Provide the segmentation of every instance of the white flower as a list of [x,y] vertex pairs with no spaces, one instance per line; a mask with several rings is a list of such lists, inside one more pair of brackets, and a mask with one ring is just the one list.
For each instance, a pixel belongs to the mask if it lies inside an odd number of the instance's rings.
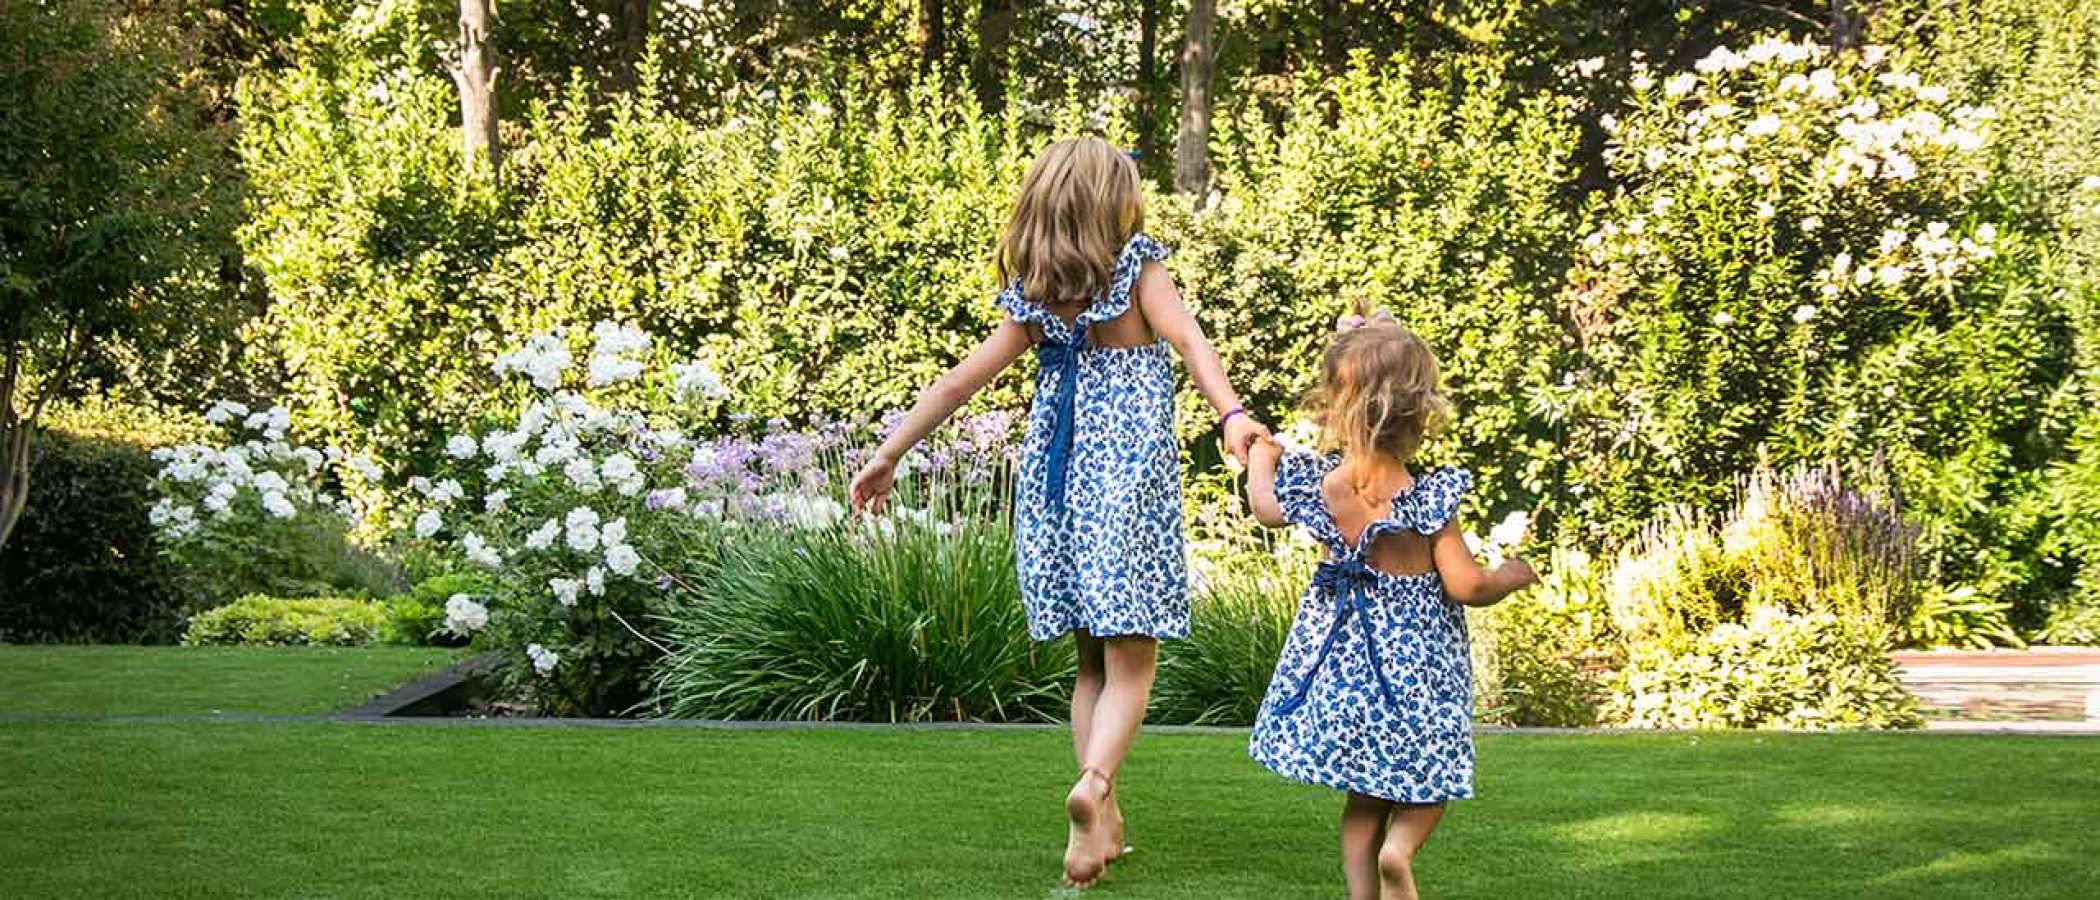
[[641,561],[638,553],[631,547],[624,544],[608,546],[605,552],[605,565],[615,573],[624,577],[633,575]]
[[348,458],[345,462],[346,466],[368,482],[377,482],[384,479],[384,470],[368,456],[360,454]]
[[597,470],[588,458],[578,457],[569,460],[563,468],[563,474],[576,489],[586,494],[597,493],[603,486]]
[[1760,220],[1768,220],[1774,217],[1776,213],[1776,208],[1772,203],[1765,201],[1758,201],[1755,205],[1756,217]]
[[1666,80],[1664,84],[1665,95],[1672,97],[1681,97],[1691,92],[1697,83],[1696,76],[1689,73],[1681,73]]
[[272,492],[280,493],[289,491],[289,484],[283,476],[276,472],[263,472],[256,475],[251,482],[258,491],[267,493]]
[[1721,327],[1725,328],[1734,324],[1735,320],[1732,314],[1724,310],[1714,314],[1712,321],[1715,326]]
[[496,569],[501,568],[503,560],[501,554],[493,547],[487,544],[479,535],[470,532],[462,536],[461,543],[464,554],[470,561],[485,568]]
[[448,599],[445,609],[445,629],[459,636],[468,636],[487,625],[488,619],[488,608],[464,594],[455,594]]
[[435,502],[443,506],[448,506],[464,497],[464,489],[459,481],[452,479],[447,479],[436,484],[429,492],[429,497]]
[[1806,233],[1811,233],[1819,229],[1823,223],[1820,217],[1814,216],[1808,216],[1802,218],[1799,223],[1800,229]]
[[264,509],[272,516],[278,519],[292,519],[296,514],[297,510],[284,494],[274,491],[263,493],[261,502]]
[[1706,57],[1696,62],[1693,67],[1698,71],[1707,74],[1738,70],[1749,66],[1749,60],[1726,47],[1717,47]]
[[465,460],[475,456],[479,450],[479,446],[472,436],[463,434],[452,436],[447,442],[445,449],[446,454],[455,459]]
[[535,551],[544,550],[551,546],[556,538],[560,535],[561,529],[559,523],[552,519],[548,519],[525,537],[524,544],[527,549]]
[[617,453],[606,458],[599,470],[603,480],[616,486],[622,494],[631,496],[638,492],[644,484],[634,457],[624,453]]
[[604,571],[601,567],[593,566],[586,572],[585,585],[590,594],[597,596],[603,596],[605,592]]
[[1584,77],[1592,76],[1603,70],[1606,64],[1606,60],[1602,56],[1583,59],[1574,63],[1573,67],[1575,72]]
[[524,346],[501,356],[496,361],[494,367],[497,374],[521,373],[527,375],[536,386],[544,390],[553,390],[559,387],[564,373],[573,364],[573,357],[567,348],[565,338],[559,333],[541,333],[528,338]]
[[527,645],[526,652],[536,673],[541,676],[547,676],[554,672],[559,662],[559,654],[536,643]]
[[690,399],[708,401],[724,399],[729,395],[729,391],[720,377],[710,365],[702,360],[693,362],[673,365],[674,389],[680,396]]
[[500,512],[506,510],[510,491],[500,489],[490,492],[484,499],[484,509],[488,512]]
[[596,511],[588,507],[577,507],[566,517],[566,542],[571,549],[580,553],[591,552],[598,547],[600,540],[598,526],[600,519]]
[[576,604],[582,585],[578,580],[557,578],[550,581],[549,587],[558,603],[564,607],[572,607]]
[[1803,304],[1794,311],[1793,319],[1796,323],[1804,324],[1815,318],[1818,312],[1816,306]]
[[644,365],[637,361],[610,356],[594,356],[588,366],[587,381],[590,386],[597,387],[609,386],[631,380],[640,376],[644,371]]
[[426,510],[415,519],[413,527],[415,535],[420,538],[429,538],[440,530],[443,526],[442,515],[436,510]]
[[249,414],[249,408],[238,402],[227,400],[221,400],[214,404],[205,415],[206,422],[216,425],[225,425],[237,420],[246,418]]
[[1491,529],[1487,537],[1490,542],[1502,547],[1513,547],[1522,542],[1529,530],[1530,523],[1528,514],[1520,511],[1511,513]]
[[1975,241],[1980,244],[1988,244],[1994,241],[1998,233],[1997,227],[1992,223],[1986,222],[1977,226],[1974,235]]
[[605,523],[600,530],[600,538],[602,543],[608,547],[625,542],[628,531],[627,519],[620,517]]
[[609,321],[601,321],[594,326],[593,332],[595,339],[593,354],[603,356],[616,356],[647,351],[652,342],[647,333],[636,327]]
[[202,504],[206,510],[216,515],[226,513],[230,507],[234,494],[231,485],[223,484],[219,486],[228,490],[223,491],[215,489],[203,499]]

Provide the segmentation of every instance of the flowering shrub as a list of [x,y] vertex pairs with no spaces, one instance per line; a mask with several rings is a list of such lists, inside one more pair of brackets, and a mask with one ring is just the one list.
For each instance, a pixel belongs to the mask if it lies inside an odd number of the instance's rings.
[[1728,502],[1736,477],[1767,455],[1781,466],[1832,459],[1858,465],[1881,456],[1925,529],[1917,546],[1927,568],[2007,599],[2038,595],[2034,522],[2043,520],[2032,474],[2056,451],[2029,436],[2064,365],[2060,313],[2031,284],[2035,250],[2021,220],[2005,217],[1991,171],[1997,124],[1993,111],[1919,75],[1906,57],[1871,47],[1855,54],[1767,39],[1742,50],[1718,49],[1684,73],[1635,71],[1628,108],[1604,121],[1612,133],[1607,155],[1617,189],[1598,206],[1565,295],[1569,328],[1580,349],[1556,400],[1569,411],[1570,507],[1591,537],[1624,537],[1652,511],[1677,503],[1710,510]]
[[1542,584],[1493,607],[1468,612],[1473,655],[1476,716],[1480,721],[1506,725],[1572,727],[1596,724],[1607,690],[1606,675],[1622,661],[1624,649],[1606,604],[1602,567],[1583,551],[1555,548],[1541,567]]
[[[406,526],[415,537],[442,546],[491,579],[491,589],[447,597],[445,628],[509,655],[508,678],[546,712],[599,714],[631,711],[645,700],[646,669],[671,647],[658,632],[696,597],[713,596],[719,558],[746,542],[745,533],[847,530],[843,474],[861,452],[850,447],[868,431],[839,423],[794,431],[778,421],[751,435],[688,436],[686,424],[709,419],[730,389],[704,360],[661,364],[654,338],[632,326],[607,322],[593,328],[587,359],[578,359],[565,332],[542,333],[495,360],[495,372],[527,381],[535,393],[508,426],[449,437],[442,471],[408,482],[420,505]],[[889,514],[867,524],[880,532],[908,524],[945,535],[963,515],[987,515],[991,502],[954,486],[1003,484],[1010,418],[998,415],[974,419],[905,461],[910,478]]]
[[344,589],[383,594],[395,578],[391,570],[348,539],[353,524],[366,510],[330,492],[331,462],[367,480],[376,480],[381,472],[369,458],[290,443],[290,414],[283,406],[254,410],[234,401],[220,401],[205,415],[206,420],[224,431],[223,445],[192,443],[156,449],[152,456],[161,465],[153,483],[159,498],[148,513],[164,553],[174,560],[209,606],[249,593],[302,594]]
[[1634,644],[1626,667],[1618,672],[1606,713],[1613,721],[1635,727],[1694,728],[1774,728],[1804,730],[1917,727],[1922,724],[1913,698],[1902,688],[1883,645],[1830,613],[1790,614],[1774,608],[1761,608],[1743,622],[1724,622],[1686,647],[1674,648],[1654,643]]

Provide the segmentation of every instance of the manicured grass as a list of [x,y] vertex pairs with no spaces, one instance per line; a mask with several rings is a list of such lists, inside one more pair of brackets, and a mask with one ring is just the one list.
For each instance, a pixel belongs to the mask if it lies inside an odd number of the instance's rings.
[[0,715],[97,715],[322,714],[342,710],[456,660],[458,651],[434,648],[34,646],[0,646]]
[[[1073,770],[1064,736],[1054,731],[574,729],[412,725],[12,723],[0,731],[0,863],[8,896],[599,897],[1051,897],[1063,833],[1058,802]],[[1418,864],[1426,896],[1445,898],[2086,898],[2100,882],[2100,740],[1946,735],[1765,736],[1733,735],[1487,735],[1480,741],[1482,799],[1457,806]],[[1339,897],[1333,845],[1336,795],[1280,781],[1245,759],[1239,733],[1147,734],[1121,781],[1137,853],[1094,896],[1145,898]]]

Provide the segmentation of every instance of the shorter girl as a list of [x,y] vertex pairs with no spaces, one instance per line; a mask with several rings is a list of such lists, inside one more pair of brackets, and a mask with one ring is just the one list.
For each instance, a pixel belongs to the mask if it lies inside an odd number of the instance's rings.
[[1287,777],[1348,792],[1341,828],[1344,869],[1350,900],[1415,898],[1411,861],[1441,817],[1445,801],[1472,797],[1471,676],[1463,606],[1488,606],[1537,580],[1530,566],[1514,558],[1487,572],[1475,560],[1456,521],[1457,507],[1472,478],[1462,469],[1446,468],[1413,474],[1408,463],[1448,415],[1435,357],[1422,340],[1384,313],[1345,318],[1324,357],[1324,380],[1312,403],[1328,455],[1290,452],[1265,439],[1250,453],[1248,491],[1253,514],[1264,526],[1304,526],[1328,551],[1306,591],[1253,731],[1249,751],[1258,762]]

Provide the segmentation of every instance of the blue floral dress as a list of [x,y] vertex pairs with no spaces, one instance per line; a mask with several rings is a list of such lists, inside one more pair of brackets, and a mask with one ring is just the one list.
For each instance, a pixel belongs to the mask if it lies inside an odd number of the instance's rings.
[[1162,638],[1185,638],[1190,622],[1182,527],[1179,446],[1173,430],[1175,371],[1164,342],[1134,347],[1100,347],[1087,343],[1087,327],[1128,313],[1132,289],[1145,261],[1164,259],[1167,250],[1143,234],[1131,237],[1117,259],[1109,287],[1069,324],[1023,294],[1018,279],[997,297],[1010,319],[1042,329],[1036,350],[1040,365],[1016,484],[1015,533],[1019,579],[1032,639],[1048,640],[1078,629],[1099,637],[1140,635]]
[[1364,554],[1380,535],[1409,531],[1431,536],[1451,521],[1472,478],[1465,470],[1445,467],[1419,476],[1411,488],[1393,498],[1391,514],[1372,523],[1353,546],[1346,541],[1323,497],[1321,480],[1339,464],[1339,458],[1293,451],[1280,461],[1275,490],[1285,517],[1320,540],[1329,550],[1304,595],[1250,739],[1250,754],[1260,763],[1285,777],[1400,803],[1433,803],[1472,797],[1471,680],[1468,638],[1462,607],[1445,598],[1439,574],[1392,575],[1369,567]]

